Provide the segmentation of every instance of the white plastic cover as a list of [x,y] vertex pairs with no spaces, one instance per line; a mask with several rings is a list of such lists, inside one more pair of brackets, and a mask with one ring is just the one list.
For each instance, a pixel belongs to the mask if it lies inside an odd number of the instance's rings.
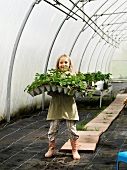
[[[42,73],[55,66],[57,58],[62,54],[68,54],[72,59],[75,71],[87,72],[92,72],[101,71],[105,73],[111,72],[113,79],[127,79],[127,71],[126,67],[127,63],[127,48],[126,44],[127,38],[127,0],[102,0],[104,1],[97,0],[93,1],[69,0],[60,1],[50,0],[52,1],[44,0],[0,0],[0,61],[1,65],[0,70],[0,118],[7,117],[7,114],[17,114],[20,110],[24,111],[28,108],[40,108],[42,103],[42,96],[38,96],[33,98],[31,96],[24,92],[25,87],[32,82],[36,73]],[[48,99],[46,95],[46,101]]]

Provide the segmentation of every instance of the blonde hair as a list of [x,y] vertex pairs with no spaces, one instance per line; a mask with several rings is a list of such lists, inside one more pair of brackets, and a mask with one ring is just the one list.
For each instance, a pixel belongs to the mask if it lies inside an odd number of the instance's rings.
[[68,59],[69,63],[69,70],[72,74],[73,72],[73,67],[71,59],[68,55],[64,54],[62,55],[57,59],[56,66],[56,70],[60,69],[59,68],[59,62],[62,57],[66,57]]

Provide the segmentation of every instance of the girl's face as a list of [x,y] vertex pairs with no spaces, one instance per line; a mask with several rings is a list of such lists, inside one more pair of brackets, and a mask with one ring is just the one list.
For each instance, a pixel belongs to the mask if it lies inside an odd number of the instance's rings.
[[59,65],[58,66],[60,70],[65,71],[66,71],[67,67],[68,69],[70,65],[70,63],[67,57],[61,57],[59,61]]

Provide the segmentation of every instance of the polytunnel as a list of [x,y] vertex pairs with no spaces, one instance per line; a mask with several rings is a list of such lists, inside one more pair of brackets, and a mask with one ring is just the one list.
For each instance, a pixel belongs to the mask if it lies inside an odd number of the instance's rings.
[[126,54],[127,50],[126,44],[127,38],[127,20],[126,22],[127,14],[127,0],[105,0],[101,1],[97,0],[51,0],[0,0],[0,7],[0,59],[1,63],[0,72],[0,102],[1,100],[0,114],[1,120],[6,118],[9,123],[10,117],[28,110],[43,108],[48,100],[48,96],[43,94],[33,98],[31,96],[24,92],[25,87],[32,82],[36,73],[45,73],[50,69],[55,67],[56,60],[60,55],[65,54],[69,55],[72,59],[75,71],[84,73],[101,71],[103,73],[111,73],[112,80],[126,80],[127,76],[126,66],[127,64],[127,58]]
[[[47,170],[60,169],[69,170],[86,170],[127,169],[127,142],[126,138],[127,120],[127,47],[127,0],[0,0],[0,61],[1,65],[0,70],[0,170],[36,170],[40,169]],[[58,60],[61,55],[64,58],[65,66]]]

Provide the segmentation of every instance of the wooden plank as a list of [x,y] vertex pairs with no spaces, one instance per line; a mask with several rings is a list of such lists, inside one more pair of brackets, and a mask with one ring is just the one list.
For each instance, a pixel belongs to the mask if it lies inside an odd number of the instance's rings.
[[[117,98],[104,110],[95,118],[85,125],[87,131],[78,131],[79,133],[79,137],[78,142],[79,142],[78,146],[78,150],[91,151],[95,151],[97,144],[99,140],[100,135],[107,130],[110,125],[114,119],[118,116],[120,112],[123,108],[124,107],[123,102],[126,97],[127,99],[127,94],[119,94],[115,97]],[[69,140],[62,146],[61,150],[72,150],[70,142],[70,140]]]
[[99,139],[99,136],[93,135],[92,136],[88,135],[82,135],[81,137],[81,134],[78,140],[79,144],[80,142],[89,143],[97,143]]
[[[112,121],[119,115],[117,114],[110,114],[102,113],[104,114],[99,114],[97,118],[99,119],[108,120],[112,120]],[[111,112],[110,111],[110,113],[111,113]]]
[[99,123],[110,124],[112,121],[112,119],[110,119],[102,117],[103,118],[95,118],[90,121],[90,122],[95,123]]
[[[79,141],[78,144],[78,150],[92,151],[95,151],[96,147],[96,143],[88,143],[90,142],[86,143],[83,141]],[[71,143],[70,145],[70,140],[68,140],[62,147],[60,150],[60,151],[71,150],[72,150]]]
[[[87,130],[91,131],[89,130],[94,131],[99,131],[103,132],[107,130],[109,126],[110,125],[106,126],[108,125],[104,126],[94,125],[90,124],[92,125],[88,126],[86,125]],[[96,124],[97,124],[97,123],[96,122]]]
[[78,131],[79,137],[79,139],[82,135],[85,136],[85,135],[88,136],[88,135],[92,137],[92,136],[96,135],[94,136],[99,136],[103,133],[99,131]]

